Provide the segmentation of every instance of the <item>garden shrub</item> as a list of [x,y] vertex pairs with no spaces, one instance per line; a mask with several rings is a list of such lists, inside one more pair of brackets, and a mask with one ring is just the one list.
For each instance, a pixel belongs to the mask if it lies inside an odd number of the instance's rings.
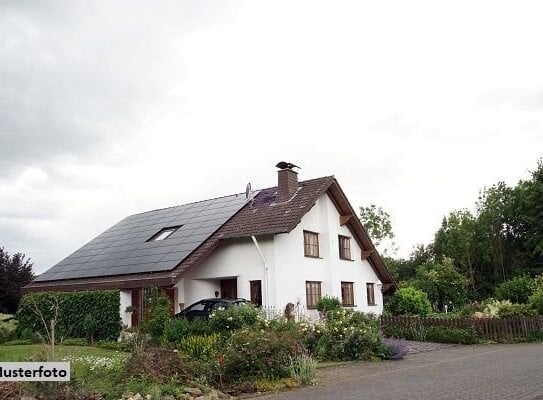
[[183,361],[180,355],[176,352],[172,350],[160,347],[146,349],[146,352],[138,352],[134,353],[126,360],[124,370],[126,378],[134,377],[146,379],[154,382],[161,383],[166,382],[177,376],[183,372]]
[[403,359],[408,352],[409,348],[405,340],[392,338],[383,338],[384,354],[384,358],[388,360],[394,360]]
[[300,342],[287,334],[250,329],[235,331],[227,340],[224,352],[219,359],[219,363],[222,367],[226,382],[241,382],[245,380],[258,378],[274,380],[291,376],[291,361],[305,353],[305,350]]
[[496,287],[495,294],[496,299],[501,300],[508,300],[513,303],[522,304],[528,303],[528,300],[534,289],[534,281],[529,275],[520,275],[503,282]]
[[481,339],[480,335],[474,327],[465,328],[451,327],[431,326],[427,328],[426,337],[428,341],[433,342],[445,343],[468,344],[475,344],[480,343]]
[[142,322],[141,327],[142,332],[150,335],[155,342],[162,342],[164,338],[166,326],[170,318],[169,307],[169,299],[165,296],[159,295],[147,299],[147,311]]
[[210,359],[216,356],[218,352],[218,347],[220,336],[217,334],[214,334],[206,336],[193,335],[185,337],[179,344],[178,348],[187,356],[197,359]]
[[0,344],[14,339],[17,328],[17,322],[13,315],[7,314],[0,314]]
[[67,346],[87,346],[88,342],[87,343],[87,339],[83,338],[68,338],[62,341],[62,345]]
[[325,312],[334,311],[338,310],[342,308],[342,303],[337,297],[325,296],[319,299],[316,305],[318,311]]
[[425,292],[421,290],[411,287],[406,287],[398,289],[387,305],[388,311],[394,315],[416,315],[425,316],[431,312],[431,305]]
[[529,298],[529,303],[534,310],[540,315],[543,315],[543,289],[537,289]]
[[173,343],[179,343],[186,337],[192,335],[208,335],[212,333],[211,327],[208,321],[202,318],[196,318],[191,321],[184,318],[175,318],[168,320],[165,326],[164,337],[166,342]]
[[527,304],[503,304],[499,309],[497,315],[500,318],[510,318],[524,316],[533,316],[537,315],[537,311],[533,309],[531,305]]
[[374,317],[355,311],[341,309],[337,311],[328,312],[324,321],[311,326],[304,338],[304,343],[312,355],[321,360],[339,361],[344,360],[370,359],[380,354],[382,346],[381,340],[379,334],[379,321]]
[[226,332],[254,326],[263,319],[261,311],[251,304],[242,304],[238,305],[235,305],[225,309],[219,308],[212,313],[209,318],[209,324],[212,331],[217,332]]
[[[60,292],[44,292],[27,294],[22,297],[17,314],[18,325],[17,331],[23,338],[31,332],[45,336],[45,330],[41,317],[32,310],[36,306],[47,322],[53,317],[52,304],[57,300],[59,305],[59,311],[56,329],[56,336],[59,340],[70,337],[74,338],[89,337],[89,331],[88,321],[91,317],[95,322],[93,336],[95,340],[116,340],[119,336],[121,330],[120,305],[120,295],[118,290],[106,290],[102,291]],[[85,323],[86,315],[90,316]]]
[[312,384],[315,382],[317,363],[312,357],[306,354],[302,354],[290,359],[289,369],[290,373],[289,372],[290,377],[296,379],[297,382],[301,384]]

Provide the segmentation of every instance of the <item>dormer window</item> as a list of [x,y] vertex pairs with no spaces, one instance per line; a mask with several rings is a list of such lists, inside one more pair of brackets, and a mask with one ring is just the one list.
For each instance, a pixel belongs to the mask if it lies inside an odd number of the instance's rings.
[[172,235],[176,230],[180,228],[180,226],[174,226],[176,227],[172,227],[164,228],[147,240],[147,242],[156,241],[160,241],[166,239]]

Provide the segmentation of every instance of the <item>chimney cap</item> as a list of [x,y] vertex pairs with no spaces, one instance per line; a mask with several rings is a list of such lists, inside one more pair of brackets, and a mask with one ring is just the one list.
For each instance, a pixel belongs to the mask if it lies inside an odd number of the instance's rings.
[[282,161],[275,166],[278,168],[284,170],[282,169],[287,169],[291,170],[294,168],[302,169],[300,167],[294,164],[288,162]]

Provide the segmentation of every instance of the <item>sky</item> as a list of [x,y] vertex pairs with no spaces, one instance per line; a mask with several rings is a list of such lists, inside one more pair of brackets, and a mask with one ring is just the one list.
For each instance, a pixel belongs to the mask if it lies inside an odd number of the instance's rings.
[[0,245],[11,254],[21,251],[31,258],[39,274],[129,214],[245,191],[248,181],[256,189],[276,185],[276,163],[283,160],[300,165],[299,180],[335,175],[354,207],[377,204],[390,213],[399,256],[407,256],[416,244],[430,242],[444,215],[455,209],[473,208],[480,189],[502,180],[512,185],[529,177],[543,153],[543,98],[542,5],[537,2],[464,1],[448,2],[424,1],[166,1],[0,1]]

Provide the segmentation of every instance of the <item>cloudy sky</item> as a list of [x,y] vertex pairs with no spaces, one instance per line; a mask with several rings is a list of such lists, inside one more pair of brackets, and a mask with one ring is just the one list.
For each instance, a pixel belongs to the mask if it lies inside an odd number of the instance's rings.
[[133,213],[244,191],[247,181],[255,188],[273,186],[276,181],[275,163],[283,159],[301,166],[300,180],[335,174],[354,206],[376,203],[390,212],[401,255],[408,255],[413,245],[430,241],[443,215],[454,209],[472,207],[480,188],[502,179],[511,184],[528,176],[543,153],[543,27],[539,2],[490,2],[234,1],[5,1],[0,1],[0,245],[11,253],[22,251],[33,259],[37,273],[42,272],[120,219]]

